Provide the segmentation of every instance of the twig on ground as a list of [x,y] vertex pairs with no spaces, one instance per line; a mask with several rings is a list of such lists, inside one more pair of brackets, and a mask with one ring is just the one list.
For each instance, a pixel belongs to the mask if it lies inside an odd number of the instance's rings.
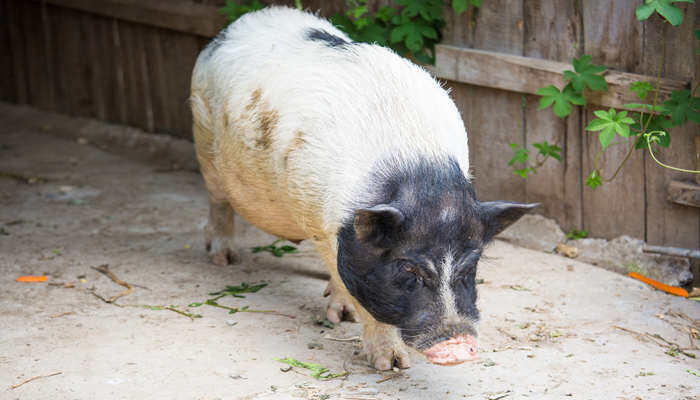
[[359,336],[355,336],[347,338],[336,338],[329,335],[326,335],[322,338],[329,340],[343,342],[352,342],[361,341],[361,339]]
[[403,375],[402,371],[397,373],[395,373],[382,378],[376,381],[377,384],[385,382]]
[[76,314],[74,313],[76,312],[70,311],[66,312],[64,312],[51,315],[50,318],[56,318],[68,315]]
[[62,372],[59,372],[61,371],[46,375],[40,375],[32,377],[18,384],[16,384],[9,387],[13,390],[25,384],[33,381],[38,379],[50,377],[62,374]]
[[93,292],[97,297],[108,303],[114,303],[118,299],[122,297],[126,296],[132,293],[134,289],[132,285],[119,279],[115,274],[110,271],[107,264],[104,264],[97,267],[92,267],[93,269],[106,275],[116,283],[127,288],[128,289],[108,299],[102,297]]
[[633,330],[617,326],[612,327],[626,332],[634,336],[640,341],[644,342],[648,342],[650,341],[662,347],[667,349],[666,354],[667,354],[673,357],[677,356],[678,354],[682,354],[690,358],[696,358],[695,354],[687,352],[683,350],[689,350],[691,349],[681,348],[679,345],[664,338],[658,334],[642,333],[634,331]]

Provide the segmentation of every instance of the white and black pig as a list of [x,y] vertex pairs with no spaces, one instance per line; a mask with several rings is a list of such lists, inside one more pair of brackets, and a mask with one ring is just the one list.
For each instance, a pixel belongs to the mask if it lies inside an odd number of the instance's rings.
[[210,199],[210,217],[205,233],[208,251],[214,263],[224,265],[233,259],[233,211],[268,233],[294,241],[311,239],[327,264],[331,277],[326,293],[331,295],[326,317],[335,323],[344,318],[364,322],[363,343],[370,362],[379,370],[409,366],[406,344],[425,354],[431,362],[444,365],[459,363],[476,357],[478,312],[476,305],[475,270],[485,244],[534,205],[500,202],[478,202],[470,180],[466,130],[458,111],[445,90],[424,70],[379,45],[357,43],[323,19],[293,9],[274,7],[243,16],[220,33],[200,54],[193,72],[191,94],[196,150]]

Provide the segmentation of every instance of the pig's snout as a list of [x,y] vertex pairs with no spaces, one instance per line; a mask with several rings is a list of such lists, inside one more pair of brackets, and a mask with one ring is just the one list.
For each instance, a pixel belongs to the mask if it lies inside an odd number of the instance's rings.
[[477,358],[477,341],[475,337],[467,334],[461,334],[437,343],[429,348],[423,351],[424,354],[430,362],[440,365],[456,365],[463,362],[473,360]]

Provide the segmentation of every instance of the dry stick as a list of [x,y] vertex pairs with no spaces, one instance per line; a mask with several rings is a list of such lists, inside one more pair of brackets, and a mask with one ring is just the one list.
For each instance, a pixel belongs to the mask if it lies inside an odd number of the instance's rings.
[[114,296],[109,299],[105,299],[93,292],[97,297],[103,300],[108,303],[114,303],[118,299],[125,296],[131,294],[134,290],[133,286],[130,284],[121,280],[108,269],[108,264],[104,264],[97,267],[91,267],[94,269],[106,275],[116,283],[127,288],[125,291]]
[[646,342],[651,341],[658,345],[658,346],[666,348],[670,351],[676,351],[690,358],[696,358],[695,354],[686,352],[677,344],[669,341],[658,334],[642,333],[618,326],[613,325],[613,329],[614,328],[621,330],[631,334],[636,337],[639,341]]
[[391,375],[385,377],[376,381],[377,384],[382,383],[395,378],[403,375],[402,371]]
[[32,377],[18,384],[16,384],[9,387],[13,390],[25,384],[38,379],[50,377],[62,374],[62,372],[59,372],[61,371],[46,375],[41,375]]

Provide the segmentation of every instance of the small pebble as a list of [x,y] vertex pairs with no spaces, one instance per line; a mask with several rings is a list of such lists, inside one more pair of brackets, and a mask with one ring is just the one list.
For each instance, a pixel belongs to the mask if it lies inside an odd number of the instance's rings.
[[226,320],[226,324],[229,326],[233,326],[237,324],[238,323],[232,320]]

